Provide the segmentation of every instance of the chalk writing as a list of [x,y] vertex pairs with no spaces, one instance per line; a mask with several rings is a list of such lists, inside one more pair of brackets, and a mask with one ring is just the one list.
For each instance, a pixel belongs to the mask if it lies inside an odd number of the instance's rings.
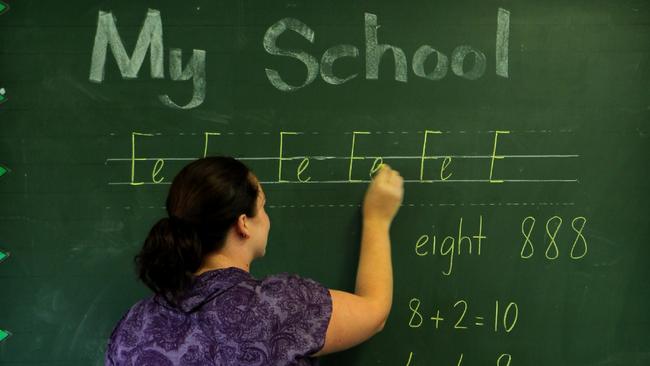
[[[126,79],[136,79],[143,63],[148,49],[150,53],[150,69],[151,77],[155,79],[164,79],[163,60],[163,27],[160,12],[154,9],[149,9],[131,57],[127,53],[116,26],[116,19],[111,12],[99,11],[97,27],[94,41],[89,76],[90,81],[100,83],[104,81],[107,52],[109,45],[122,77]],[[182,107],[178,105],[167,95],[160,95],[159,99],[166,106],[179,109],[191,109],[200,106],[205,99],[206,81],[205,66],[206,54],[204,50],[195,49],[187,67],[182,70],[182,50],[173,47],[170,51],[169,62],[171,79],[177,81],[193,79],[193,95],[191,101]]]
[[303,183],[309,182],[311,179],[311,177],[307,177],[305,178],[300,175],[308,168],[310,159],[305,157],[301,162],[298,167],[297,171],[296,176],[298,180],[299,181]]
[[462,312],[454,326],[455,329],[467,329],[467,326],[465,326],[461,325],[467,311],[467,306],[468,308],[467,302],[464,300],[458,300],[454,305],[453,307],[455,308],[460,305],[461,305],[463,309]]
[[363,160],[366,158],[362,157],[355,157],[354,153],[356,137],[357,134],[361,134],[366,135],[370,134],[370,132],[364,131],[354,131],[352,134],[352,142],[351,146],[349,162],[348,181],[351,182],[360,182],[360,180],[353,180],[352,178],[353,164],[354,160]]
[[[431,80],[439,80],[443,78],[447,75],[449,62],[447,56],[443,53],[435,49],[428,45],[423,45],[414,52],[412,68],[415,75]],[[433,71],[427,73],[424,68],[424,64],[428,57],[435,53],[436,57],[436,65]]]
[[[153,136],[153,134],[134,132],[132,132],[131,138],[132,142],[131,147],[131,179],[130,184],[133,185],[141,185],[145,183],[143,182],[135,182],[135,162],[145,160],[145,158],[136,158],[135,148],[136,144],[135,145],[136,136]],[[159,182],[153,182],[156,183],[161,183]]]
[[410,352],[409,355],[406,365],[406,366],[410,366],[411,364],[411,362],[413,358],[414,353],[412,352]]
[[[509,354],[501,354],[497,360],[496,365],[499,366],[510,366],[512,360],[512,356]],[[503,364],[502,362],[503,360]]]
[[273,86],[282,91],[295,91],[309,84],[314,81],[318,74],[318,60],[314,57],[307,53],[302,51],[284,50],[277,47],[276,42],[277,38],[288,29],[297,33],[313,44],[315,35],[313,30],[299,20],[291,18],[285,18],[271,25],[264,36],[263,43],[264,49],[270,54],[280,56],[292,57],[302,62],[307,69],[307,76],[305,81],[301,85],[295,86],[290,85],[284,81],[276,70],[267,68],[265,69],[267,77]]
[[164,78],[163,61],[162,21],[158,10],[149,9],[137,40],[133,54],[129,57],[117,30],[115,17],[109,12],[99,11],[98,20],[92,55],[89,80],[100,83],[104,80],[106,56],[109,44],[122,77],[129,79],[136,78],[144,60],[147,50],[150,49],[151,77],[160,79]]
[[[446,184],[455,183],[576,183],[579,179],[571,178],[543,178],[519,179],[515,177],[495,179],[493,173],[496,159],[505,162],[499,164],[507,165],[504,159],[572,159],[580,157],[575,154],[535,154],[497,155],[498,135],[505,131],[494,131],[491,153],[481,155],[472,155],[452,154],[432,155],[426,151],[431,144],[431,135],[441,136],[440,131],[426,129],[423,133],[422,145],[417,150],[417,155],[391,155],[361,154],[358,148],[359,139],[362,135],[371,142],[375,136],[370,131],[352,131],[347,156],[293,155],[286,152],[287,137],[291,136],[290,140],[301,139],[295,142],[301,146],[312,143],[319,143],[318,135],[295,131],[279,131],[278,136],[278,154],[274,156],[237,157],[245,161],[277,161],[277,175],[273,177],[260,176],[262,184],[321,184],[344,183],[367,183],[382,164],[387,162],[403,171],[413,171],[408,162],[417,162],[417,173],[411,175],[404,173],[405,183],[421,183],[425,184],[440,183]],[[132,136],[130,158],[108,158],[108,162],[127,161],[131,164],[131,176],[129,182],[112,182],[108,184],[146,185],[151,184],[170,184],[164,177],[173,176],[173,172],[167,172],[167,161],[191,161],[197,158],[161,157],[144,157],[136,153],[136,136],[145,136],[156,139],[160,134],[156,133],[132,132]],[[217,135],[221,139],[232,134],[216,131],[206,131],[200,134],[189,134],[189,138],[202,135],[200,146],[204,158],[211,152],[210,143]],[[470,176],[457,176],[454,171],[464,166],[463,162],[470,163],[487,160],[486,165],[490,172],[482,177],[474,175],[480,170],[469,169]],[[348,173],[337,179],[320,179],[312,173],[324,171],[323,166],[328,167],[327,171],[343,171],[336,165],[344,165]],[[147,168],[151,173],[148,180],[141,177],[136,183],[136,164],[152,161],[156,164]],[[430,179],[426,176],[427,160],[442,159],[436,179]],[[585,251],[583,241],[577,240],[574,249],[574,257]],[[286,162],[294,162],[295,173],[284,172]],[[395,135],[394,141],[396,145],[404,134]],[[364,178],[360,179],[360,168],[365,171]],[[572,224],[577,228],[582,223],[578,220]],[[370,159],[372,163],[360,164]],[[238,145],[243,142],[239,138]],[[254,142],[259,145],[259,139]]]
[[372,178],[375,173],[380,170],[383,164],[383,158],[381,157],[376,157],[373,163],[369,173],[369,177]]
[[558,216],[554,216],[547,220],[546,225],[546,233],[548,237],[549,241],[547,248],[545,252],[545,258],[552,260],[557,259],[559,255],[559,251],[555,240],[559,230],[562,224],[562,219]]
[[422,325],[423,321],[422,315],[419,313],[420,301],[420,300],[416,298],[412,298],[409,302],[409,309],[412,311],[411,316],[409,322],[409,327],[414,328],[420,327]]
[[204,148],[202,157],[206,157],[208,152],[209,136],[217,136],[222,135],[218,132],[205,132],[204,135]]
[[[496,366],[510,366],[512,359],[512,355],[505,353],[501,353],[496,360]],[[406,364],[406,366],[417,365],[415,361],[415,353],[411,351],[409,354]],[[458,362],[454,365],[459,366],[463,365],[464,353],[461,353],[458,358]],[[479,362],[478,365],[482,365]]]
[[[570,257],[573,259],[580,259],[587,255],[588,247],[586,239],[582,233],[587,220],[585,217],[580,216],[573,219],[572,222],[572,228],[575,232],[576,236],[571,248]],[[579,227],[575,226],[578,222]],[[576,249],[581,248],[582,249]]]
[[163,181],[164,177],[157,178],[157,176],[162,169],[165,161],[162,159],[157,159],[152,172],[152,176],[151,178],[154,183],[159,183]]
[[[465,331],[471,328],[480,328],[485,326],[486,316],[471,314],[469,301],[465,299],[459,299],[450,307],[454,310],[448,310],[455,315],[443,316],[441,309],[437,309],[431,312],[432,315],[428,319],[432,321],[433,326],[437,331],[440,327],[440,323],[446,320],[446,318],[451,318],[452,323],[449,323],[453,330]],[[502,310],[500,301],[496,299],[495,304],[494,312],[490,315],[493,320],[493,331],[496,333],[503,331],[510,334],[515,328],[519,318],[519,306],[516,302],[510,301]],[[421,309],[422,303],[419,298],[415,297],[409,300],[409,309],[410,315],[408,324],[409,328],[419,328],[427,325],[423,322],[426,316]]]
[[511,132],[509,131],[495,131],[494,136],[494,141],[491,161],[490,166],[490,170],[489,177],[490,183],[502,183],[505,181],[501,180],[494,180],[493,177],[494,163],[495,159],[504,159],[504,156],[497,156],[496,153],[498,137],[499,134],[508,134]]
[[[547,242],[544,255],[547,260],[555,260],[559,258],[560,254],[560,250],[556,241],[564,219],[556,215],[547,219],[545,226],[545,239]],[[569,257],[575,260],[584,258],[588,252],[588,245],[587,240],[583,234],[587,219],[581,215],[572,219],[571,226],[575,236],[571,246]],[[531,259],[535,253],[535,248],[531,238],[535,226],[536,220],[534,216],[526,216],[521,223],[521,233],[524,239],[520,251],[520,258],[525,259]]]
[[521,227],[521,232],[525,239],[520,253],[521,258],[527,259],[533,256],[534,252],[534,248],[532,244],[531,237],[532,231],[534,227],[536,219],[531,216],[527,216],[522,220]]
[[[422,152],[420,166],[420,181],[424,181],[423,177],[424,175],[424,163],[425,159],[430,159],[435,157],[430,157],[426,155],[427,139],[428,135],[431,134],[440,134],[443,132],[439,131],[435,131],[425,130],[424,133],[424,137],[422,147]],[[441,177],[442,175],[442,170],[444,169],[441,169]]]
[[180,106],[173,102],[168,95],[160,95],[159,99],[166,106],[178,109],[191,109],[200,106],[203,102],[205,98],[206,88],[206,77],[205,73],[206,51],[194,49],[193,54],[186,68],[182,70],[182,50],[178,49],[170,49],[170,72],[171,80],[176,81],[183,81],[193,79],[193,93],[192,98],[188,104]]
[[[326,83],[334,85],[341,85],[357,77],[357,73],[341,77],[334,75],[333,68],[334,61],[344,57],[358,58],[360,51],[356,46],[348,44],[336,45],[325,50],[320,59],[302,50],[280,48],[277,44],[278,39],[287,31],[295,32],[311,44],[315,43],[316,32],[306,24],[296,18],[283,18],[269,27],[265,33],[262,43],[264,50],[271,55],[294,58],[305,66],[307,74],[301,85],[290,85],[285,81],[277,70],[270,68],[265,69],[268,81],[277,89],[284,92],[294,92],[314,82],[319,74]],[[428,45],[422,45],[415,50],[412,58],[411,69],[416,76],[429,80],[441,80],[447,75],[449,67],[456,76],[469,80],[476,80],[484,75],[487,65],[485,53],[470,45],[459,45],[452,50],[450,63],[448,55]],[[378,33],[380,27],[377,14],[364,13],[365,55],[365,78],[370,81],[379,79],[380,64],[388,50],[393,55],[394,73],[394,80],[404,83],[408,82],[408,59],[403,49],[394,45],[380,43]],[[497,8],[497,26],[495,46],[495,72],[497,76],[508,78],[509,59],[510,13],[507,9]],[[431,55],[435,55],[435,67],[429,73],[425,69],[425,63]],[[472,61],[470,68],[465,66],[471,57]]]
[[278,165],[278,182],[286,182],[288,181],[282,179],[282,163],[285,159],[286,160],[283,156],[283,147],[284,135],[298,135],[298,133],[296,132],[287,132],[281,131],[280,134],[279,152]]
[[[153,79],[164,79],[163,58],[164,49],[163,36],[163,24],[159,10],[149,8],[132,54],[128,55],[116,25],[116,18],[111,11],[99,11],[90,64],[89,80],[96,83],[104,82],[106,61],[109,45],[122,77],[129,80],[137,78],[148,50],[150,54],[150,74]],[[268,81],[278,90],[284,92],[294,92],[310,84],[320,75],[324,82],[333,85],[341,85],[357,77],[358,73],[345,76],[335,76],[333,66],[336,60],[343,58],[358,58],[360,54],[359,48],[349,44],[336,45],[325,50],[320,60],[306,51],[280,48],[277,44],[278,39],[287,31],[295,32],[311,44],[315,42],[316,32],[301,20],[286,17],[276,22],[267,29],[262,40],[262,47],[269,55],[293,58],[301,62],[307,70],[306,78],[300,85],[292,85],[286,82],[277,70],[267,67],[265,71]],[[458,45],[451,53],[451,60],[442,52],[428,45],[421,45],[413,54],[411,67],[415,76],[434,81],[444,79],[450,67],[454,75],[469,80],[476,80],[484,75],[487,65],[485,53],[470,45]],[[193,89],[192,97],[186,105],[179,105],[166,94],[159,94],[158,99],[167,107],[186,110],[196,108],[203,104],[206,96],[206,50],[192,49],[192,55],[184,69],[182,65],[182,49],[172,47],[169,52],[169,73],[172,81],[184,81],[192,79]],[[403,49],[393,45],[379,43],[378,31],[380,27],[377,14],[364,13],[365,53],[365,78],[370,81],[379,79],[380,64],[386,51],[390,51],[394,59],[394,79],[405,84],[408,80],[408,59]],[[498,7],[495,49],[495,74],[500,77],[509,78],[509,63],[510,11]],[[431,55],[435,55],[435,67],[429,73],[425,69],[425,64]],[[470,67],[465,67],[469,58],[473,59]]]
[[480,257],[481,253],[483,240],[488,238],[483,233],[483,216],[479,215],[476,234],[471,237],[463,234],[463,216],[459,220],[457,236],[453,236],[449,235],[444,237],[440,243],[439,238],[436,234],[431,235],[425,234],[421,235],[415,242],[414,251],[417,257],[434,256],[438,254],[443,257],[447,257],[447,269],[441,271],[444,276],[448,276],[452,274],[454,266],[454,258],[456,255],[460,256],[464,251],[463,246],[466,245],[466,255],[472,255],[474,246],[476,245],[476,255]]
[[497,23],[496,48],[495,59],[496,57],[496,74],[508,78],[508,57],[509,47],[510,21],[510,13],[507,9],[498,8]]
[[[503,329],[508,333],[510,333],[516,324],[518,319],[519,313],[519,309],[518,305],[514,302],[510,302],[507,306],[502,317],[502,321]],[[498,321],[500,317],[499,303],[498,299],[495,303],[494,329],[495,332],[498,332],[499,328],[499,323]],[[512,316],[508,315],[512,314]]]
[[444,181],[449,179],[452,175],[454,173],[449,172],[446,176],[445,171],[447,167],[451,164],[452,160],[451,156],[446,156],[443,161],[440,171],[440,181]]

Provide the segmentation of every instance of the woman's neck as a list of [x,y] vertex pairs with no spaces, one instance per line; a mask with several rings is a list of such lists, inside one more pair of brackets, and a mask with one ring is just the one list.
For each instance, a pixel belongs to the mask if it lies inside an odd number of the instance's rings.
[[234,267],[241,269],[247,272],[250,272],[250,261],[245,260],[240,258],[234,258],[225,254],[221,253],[216,253],[205,257],[202,264],[199,268],[194,274],[198,276],[202,273],[212,270],[225,268]]

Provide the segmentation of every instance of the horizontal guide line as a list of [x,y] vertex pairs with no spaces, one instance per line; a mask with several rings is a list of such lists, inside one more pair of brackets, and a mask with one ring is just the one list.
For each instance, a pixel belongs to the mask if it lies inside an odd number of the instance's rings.
[[[497,202],[495,203],[436,203],[402,204],[401,207],[431,207],[438,206],[442,207],[469,206],[475,207],[476,206],[555,206],[574,206],[575,202]],[[361,207],[361,204],[301,204],[279,205],[272,205],[268,205],[269,208],[322,208],[326,207],[330,208],[337,207]]]
[[[362,180],[344,181],[332,180],[330,181],[310,181],[306,182],[294,181],[283,182],[273,181],[262,181],[261,184],[287,184],[285,183],[294,184],[332,184],[355,183],[370,183],[370,180]],[[440,180],[406,180],[405,178],[404,183],[420,183],[424,184],[433,183],[489,183],[491,182],[496,183],[495,181],[491,181],[488,179],[480,180],[482,179],[472,180],[451,180],[451,179],[442,181]],[[505,180],[503,179],[498,181],[507,183],[510,182],[520,183],[535,182],[578,182],[578,179],[570,180],[555,180],[551,179],[545,180]]]
[[[446,181],[434,180],[404,180],[404,183],[419,183],[423,184],[436,183],[497,183],[546,183],[575,183],[580,182],[576,179],[564,179],[566,180],[558,179],[547,179],[545,180],[541,179],[537,180],[533,179],[528,180],[524,179],[520,179],[492,181],[486,179],[484,180],[449,180],[444,180]],[[310,181],[306,182],[294,181],[261,181],[260,184],[339,184],[362,183],[369,183],[371,180],[355,180],[351,181],[345,180],[341,181],[337,180],[332,180],[330,181]],[[168,185],[172,182],[163,182],[159,183],[149,182],[139,182],[135,185]],[[109,182],[108,185],[132,185],[132,182]]]
[[[281,132],[294,132],[299,135],[309,135],[330,134],[335,135],[342,134],[339,132],[295,131],[276,131],[272,132],[266,131],[258,131],[254,132],[248,131],[242,132],[219,132],[222,136],[225,135],[231,136],[236,135],[277,135]],[[513,134],[522,133],[540,133],[544,134],[555,133],[572,133],[573,131],[569,129],[562,129],[560,130],[522,130],[524,131],[509,130],[509,132]],[[190,135],[193,136],[199,135],[203,136],[207,132],[214,132],[212,131],[204,131],[200,132],[181,132],[173,133],[151,132],[146,132],[159,136],[177,136],[175,135],[186,136]],[[492,134],[496,132],[496,130],[477,130],[473,131],[461,130],[457,131],[446,130],[437,132],[445,134],[452,134],[456,133],[463,134],[471,133],[486,134]],[[419,134],[423,134],[425,131],[363,131],[372,134],[401,134],[403,135],[412,133]],[[120,135],[129,136],[131,135],[126,133],[121,134],[116,132],[110,132],[109,136],[116,136]],[[232,117],[218,115],[219,118],[228,119]],[[341,133],[347,135],[351,135],[353,132],[346,131]]]
[[[473,207],[479,206],[483,207],[488,206],[494,207],[495,206],[574,206],[575,202],[492,202],[490,203],[421,203],[417,204],[411,203],[405,203],[400,206],[405,207],[457,207],[455,206],[466,207],[468,206]],[[361,207],[361,204],[288,204],[280,205],[268,204],[267,207],[272,209],[279,208],[343,208],[347,207],[350,208]],[[137,207],[131,206],[122,206],[120,207],[106,206],[105,209],[123,209],[127,210],[138,209],[167,209],[163,206],[141,206]]]
[[[556,154],[557,155],[496,155],[495,158],[577,158],[581,155],[575,154],[560,155]],[[107,158],[106,161],[129,161],[133,160],[138,161],[153,161],[161,159],[163,160],[182,161],[192,161],[198,159],[198,158],[120,158]],[[349,160],[350,156],[341,157],[333,156],[293,156],[289,157],[283,157],[282,160],[297,160],[305,158],[309,158],[317,160],[333,160],[338,159],[343,160]],[[475,159],[486,158],[491,159],[493,155],[428,155],[424,157],[426,160],[449,157],[454,158],[477,158]],[[235,157],[236,159],[243,160],[279,160],[279,157]],[[422,156],[381,156],[382,159],[402,159],[406,160],[411,159],[422,159]],[[355,160],[371,159],[375,156],[354,156]]]

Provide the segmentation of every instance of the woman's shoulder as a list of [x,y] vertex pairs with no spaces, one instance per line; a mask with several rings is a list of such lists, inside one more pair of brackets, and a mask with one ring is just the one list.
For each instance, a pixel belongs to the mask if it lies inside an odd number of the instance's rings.
[[317,293],[328,292],[328,289],[320,283],[310,278],[287,272],[268,276],[258,281],[258,285],[263,293],[272,294],[279,294],[286,293],[291,294],[296,292],[305,294],[315,292]]
[[258,281],[256,291],[259,295],[261,301],[274,305],[277,310],[298,310],[330,314],[332,309],[332,302],[329,289],[313,279],[290,273],[281,273],[268,276]]
[[151,296],[138,301],[125,311],[122,316],[113,329],[113,338],[121,331],[126,329],[131,330],[140,329],[144,324],[148,313],[150,312],[153,305],[153,296]]

